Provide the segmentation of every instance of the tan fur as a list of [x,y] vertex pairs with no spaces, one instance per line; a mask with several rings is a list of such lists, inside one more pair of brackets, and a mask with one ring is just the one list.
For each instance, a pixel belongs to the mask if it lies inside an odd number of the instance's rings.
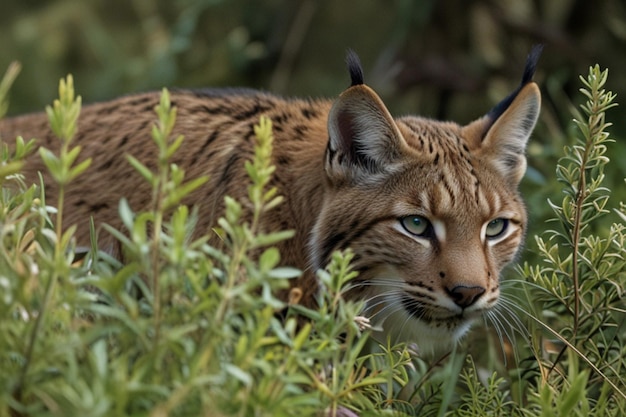
[[[525,168],[524,149],[539,109],[539,91],[534,83],[525,84],[503,114],[495,121],[486,116],[466,126],[409,116],[394,120],[373,90],[361,84],[350,87],[336,100],[293,100],[246,90],[174,91],[171,96],[179,114],[174,134],[185,134],[185,141],[174,160],[187,171],[187,178],[210,174],[210,180],[187,201],[199,207],[198,233],[209,233],[223,210],[223,197],[228,194],[245,202],[247,180],[243,164],[253,156],[253,126],[262,114],[272,118],[274,129],[274,184],[287,201],[262,221],[264,230],[295,229],[295,238],[279,246],[284,263],[305,271],[296,285],[303,291],[303,301],[311,306],[317,287],[314,271],[325,266],[332,251],[349,247],[355,252],[355,267],[360,273],[350,294],[368,300],[367,314],[383,330],[380,339],[389,334],[395,340],[416,341],[424,346],[446,344],[461,337],[473,319],[495,306],[499,295],[499,273],[514,257],[522,241],[527,217],[517,186]],[[154,169],[157,149],[149,136],[159,93],[145,93],[83,107],[75,143],[82,145],[81,158],[93,157],[92,167],[70,185],[66,199],[66,224],[77,224],[78,244],[88,246],[88,218],[93,215],[97,222],[122,227],[117,212],[119,198],[126,197],[134,210],[146,209],[151,197],[148,186],[130,166],[123,155],[131,154]],[[5,141],[19,135],[38,138],[40,144],[57,152],[59,142],[51,134],[44,114],[34,114],[0,121],[0,134]],[[402,226],[402,218],[418,215],[430,222],[431,229],[428,235],[414,236]],[[488,222],[501,218],[508,219],[507,233],[495,240],[484,236]],[[38,155],[29,159],[25,174],[30,181],[36,181],[36,172],[46,172]],[[114,239],[101,230],[99,238],[100,247],[119,256],[120,248]],[[56,185],[46,176],[48,203],[55,205]]]

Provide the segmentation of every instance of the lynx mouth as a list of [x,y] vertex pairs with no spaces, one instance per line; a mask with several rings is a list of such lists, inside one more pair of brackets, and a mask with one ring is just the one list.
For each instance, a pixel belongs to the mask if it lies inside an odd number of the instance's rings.
[[439,325],[443,323],[449,327],[460,326],[483,314],[478,312],[471,314],[464,312],[456,313],[448,312],[448,314],[441,312],[436,313],[419,301],[407,295],[405,295],[401,298],[401,302],[404,309],[412,319],[418,320],[429,325]]
[[[424,302],[408,294],[403,294],[391,299],[387,299],[385,303],[379,303],[369,308],[366,315],[372,317],[372,327],[374,331],[374,340],[381,344],[388,343],[408,342],[418,347],[420,354],[429,354],[446,350],[458,343],[471,327],[473,321],[484,313],[483,311],[464,312],[454,311]],[[387,309],[391,309],[390,305],[396,307],[385,315]]]

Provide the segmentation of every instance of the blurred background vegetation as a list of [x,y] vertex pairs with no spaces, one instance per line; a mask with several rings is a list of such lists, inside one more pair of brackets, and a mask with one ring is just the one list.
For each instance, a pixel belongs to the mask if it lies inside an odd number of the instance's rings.
[[[0,70],[16,59],[23,64],[23,70],[12,90],[10,114],[40,110],[56,96],[58,79],[72,72],[78,89],[86,103],[108,99],[122,94],[168,87],[248,86],[286,95],[322,96],[335,97],[349,84],[343,61],[347,47],[361,54],[367,81],[383,98],[394,115],[417,114],[465,123],[484,114],[518,84],[526,55],[534,43],[546,44],[535,79],[541,84],[544,100],[541,119],[529,149],[529,171],[523,186],[531,217],[531,235],[547,228],[542,220],[550,213],[545,199],[560,192],[554,176],[555,163],[572,133],[572,105],[580,103],[578,74],[586,74],[589,66],[597,63],[610,70],[609,87],[621,98],[626,96],[626,3],[622,0],[556,0],[552,1],[510,0],[393,0],[264,0],[4,0],[0,17]],[[626,152],[626,118],[619,116],[619,107],[608,114],[617,143],[611,145],[609,155],[614,161],[607,185],[614,190],[614,201],[625,200]]]
[[344,61],[346,48],[357,50],[363,62],[366,82],[377,90],[394,115],[414,114],[466,123],[484,114],[518,85],[527,54],[534,43],[546,44],[536,76],[543,93],[542,116],[529,146],[529,170],[522,186],[530,214],[529,240],[523,258],[537,263],[534,235],[552,226],[543,221],[552,214],[546,199],[561,201],[561,185],[556,183],[555,167],[565,145],[573,143],[572,113],[583,100],[578,77],[596,63],[610,71],[607,88],[615,92],[622,106],[609,111],[607,118],[615,125],[610,129],[616,142],[609,145],[608,155],[611,159],[605,185],[613,191],[610,209],[626,199],[626,118],[621,116],[626,100],[626,2],[622,0],[473,0],[104,0],[3,0],[0,9],[0,73],[15,59],[24,66],[11,92],[10,115],[41,110],[57,96],[58,80],[70,72],[85,103],[109,99],[120,95],[165,87],[200,88],[222,86],[247,86],[285,95],[336,97],[349,83]]

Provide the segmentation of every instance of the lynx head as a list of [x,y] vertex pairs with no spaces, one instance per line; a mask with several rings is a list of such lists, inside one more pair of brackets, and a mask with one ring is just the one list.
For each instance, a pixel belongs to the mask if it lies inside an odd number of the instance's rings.
[[335,101],[328,119],[329,140],[326,153],[325,167],[327,188],[323,205],[310,242],[314,268],[323,267],[334,250],[351,248],[355,254],[354,266],[360,273],[349,294],[353,297],[366,300],[366,314],[381,331],[374,335],[379,340],[415,342],[423,350],[450,346],[465,334],[474,320],[495,306],[500,296],[499,276],[502,269],[515,258],[523,239],[527,216],[517,187],[526,169],[525,147],[539,115],[541,93],[532,78],[541,49],[536,47],[529,56],[521,86],[483,117],[465,126],[411,116],[394,119],[376,93],[363,83],[363,76],[357,56],[349,53],[348,63],[353,84]]

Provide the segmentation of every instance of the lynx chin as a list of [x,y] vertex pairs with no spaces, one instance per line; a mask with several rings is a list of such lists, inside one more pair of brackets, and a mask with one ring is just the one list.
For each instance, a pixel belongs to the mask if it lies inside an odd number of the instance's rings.
[[[379,96],[365,83],[358,57],[351,51],[346,59],[352,84],[334,100],[284,98],[272,94],[242,89],[177,90],[171,93],[172,104],[179,108],[174,135],[183,134],[186,138],[174,161],[186,171],[188,179],[207,174],[211,179],[185,202],[199,207],[198,234],[209,234],[215,246],[221,242],[211,229],[223,213],[226,194],[246,202],[248,181],[243,162],[253,157],[253,127],[263,114],[273,121],[275,139],[273,161],[276,167],[273,183],[287,201],[262,219],[263,230],[295,229],[295,237],[278,245],[284,264],[300,268],[304,274],[292,284],[302,292],[301,303],[312,307],[318,287],[315,271],[327,264],[333,251],[352,248],[357,277],[348,296],[367,301],[363,315],[370,318],[376,339],[413,342],[425,350],[454,344],[467,332],[473,321],[495,308],[500,296],[500,271],[515,258],[524,236],[528,216],[517,188],[526,170],[525,148],[540,112],[540,90],[532,79],[541,50],[538,46],[530,52],[520,86],[484,116],[466,125],[413,116],[393,117]],[[160,93],[154,92],[128,96],[83,107],[74,144],[82,146],[81,158],[93,157],[91,168],[72,183],[66,191],[65,225],[77,224],[78,245],[89,246],[89,217],[93,216],[98,226],[104,222],[121,229],[117,208],[120,198],[126,197],[134,211],[145,209],[151,201],[150,187],[128,163],[125,154],[130,154],[153,169],[158,156],[149,134]],[[59,141],[53,137],[44,112],[0,120],[0,135],[4,138],[38,138],[40,144],[58,153]],[[29,181],[38,182],[37,172],[43,172],[51,205],[55,205],[56,185],[49,177],[37,153],[30,158],[24,172]],[[99,230],[99,247],[121,257],[120,244],[103,230]]]

